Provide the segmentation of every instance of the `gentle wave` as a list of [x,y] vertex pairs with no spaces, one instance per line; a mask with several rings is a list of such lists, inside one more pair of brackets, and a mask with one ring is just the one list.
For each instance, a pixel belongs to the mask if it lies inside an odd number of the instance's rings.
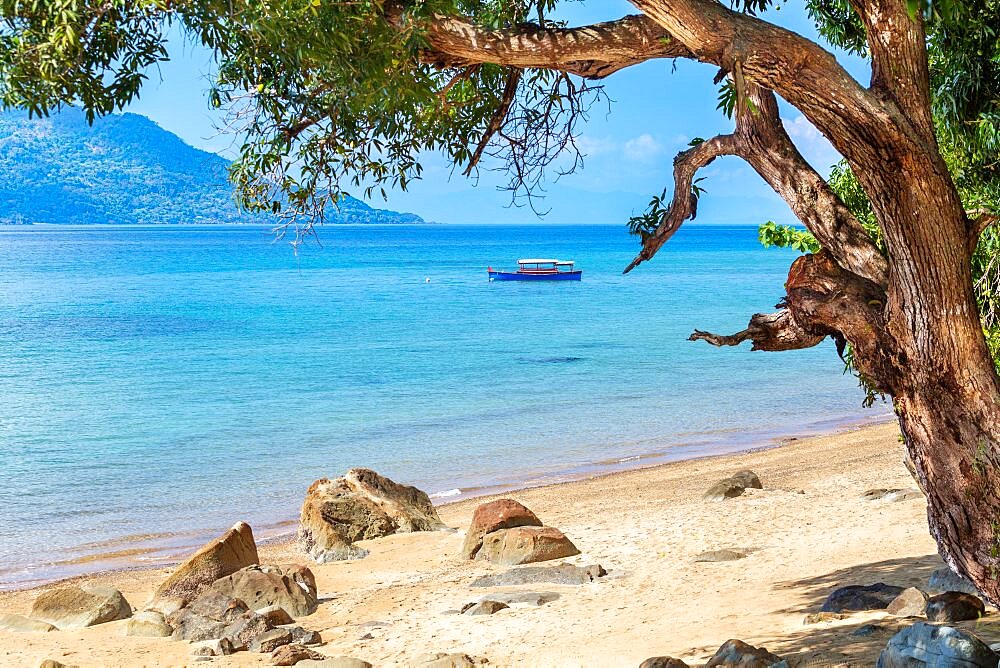
[[462,494],[463,490],[459,488],[455,488],[453,489],[447,490],[434,493],[428,495],[431,499],[440,498],[448,498],[458,496]]

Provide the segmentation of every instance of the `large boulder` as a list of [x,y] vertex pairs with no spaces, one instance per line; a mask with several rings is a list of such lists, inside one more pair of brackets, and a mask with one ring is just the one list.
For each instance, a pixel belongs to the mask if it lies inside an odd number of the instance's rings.
[[16,632],[50,632],[58,629],[53,625],[42,621],[36,620],[17,614],[0,614],[0,630]]
[[782,661],[780,657],[769,652],[764,648],[758,648],[736,639],[731,639],[722,645],[713,657],[705,664],[705,668],[726,667],[755,668],[768,668]]
[[946,592],[932,597],[928,601],[926,607],[926,614],[929,621],[936,622],[957,622],[980,619],[985,613],[985,607],[982,601],[976,596],[962,592]]
[[923,622],[918,622],[904,629],[891,638],[879,657],[876,668],[997,668],[1000,656],[976,636],[969,632],[948,626],[939,626]]
[[474,559],[481,548],[484,535],[500,530],[524,526],[542,527],[542,523],[535,514],[523,505],[513,499],[498,499],[478,506],[475,511],[464,541],[461,554],[464,559]]
[[169,615],[185,605],[196,596],[201,588],[250,565],[260,563],[251,528],[247,523],[239,522],[220,537],[206,544],[180,565],[173,572],[156,590],[151,601],[147,604],[147,608]]
[[480,576],[471,583],[470,587],[486,587],[513,586],[540,583],[547,583],[576,585],[590,583],[607,574],[604,568],[598,564],[582,567],[566,563],[550,566],[533,566],[512,569],[500,574]]
[[317,588],[314,575],[309,569],[303,566],[267,566],[253,565],[217,580],[211,585],[210,590],[223,598],[242,600],[252,611],[277,605],[294,618],[314,613],[317,606]]
[[924,614],[927,606],[928,597],[926,593],[915,587],[905,589],[887,606],[886,610],[889,614],[900,617],[919,616]]
[[132,615],[132,608],[120,592],[115,588],[84,585],[82,586],[65,586],[45,591],[36,598],[29,616],[33,619],[51,624],[62,630],[71,629],[78,629],[127,618]]
[[357,541],[381,537],[400,532],[429,531],[445,528],[427,494],[414,487],[401,485],[368,469],[350,469],[343,477],[334,480],[322,479],[315,481],[308,490],[301,511],[298,533],[299,541],[310,556],[320,563],[364,557],[368,552],[354,545]]
[[872,585],[864,586],[855,585],[843,587],[830,594],[822,606],[821,611],[826,612],[864,611],[873,610],[884,610],[903,592],[905,588],[882,583],[877,583]]
[[581,554],[575,545],[559,530],[551,527],[522,526],[493,532],[485,535],[482,541],[482,547],[477,554],[477,558],[501,565],[519,565],[569,557]]

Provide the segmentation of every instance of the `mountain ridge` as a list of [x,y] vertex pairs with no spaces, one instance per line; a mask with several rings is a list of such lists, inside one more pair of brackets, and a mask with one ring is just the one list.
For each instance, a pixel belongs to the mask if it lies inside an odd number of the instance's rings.
[[[221,156],[192,147],[145,116],[129,113],[110,115],[89,126],[81,110],[67,109],[50,117],[30,119],[22,112],[0,112],[0,224],[27,224],[38,223],[87,225],[100,224],[273,224],[278,219],[270,214],[240,211],[235,201],[233,185],[227,179],[228,161]],[[327,212],[328,224],[395,224],[427,222],[415,214],[376,209],[353,197],[344,197],[338,209]]]

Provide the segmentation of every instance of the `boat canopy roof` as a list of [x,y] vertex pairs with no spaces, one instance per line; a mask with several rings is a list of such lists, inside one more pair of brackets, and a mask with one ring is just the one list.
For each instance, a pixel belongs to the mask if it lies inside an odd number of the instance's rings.
[[542,264],[565,265],[573,265],[574,261],[566,261],[555,259],[541,259],[530,258],[526,259],[521,259],[517,260],[518,265],[531,264]]

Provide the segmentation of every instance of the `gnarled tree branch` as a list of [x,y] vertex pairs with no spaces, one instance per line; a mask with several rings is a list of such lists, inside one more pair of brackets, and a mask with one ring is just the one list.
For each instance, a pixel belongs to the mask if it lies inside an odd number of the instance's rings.
[[651,258],[689,215],[691,183],[695,172],[720,155],[736,155],[746,160],[789,205],[792,210],[836,261],[847,270],[879,285],[885,285],[887,274],[887,262],[875,246],[865,229],[825,181],[800,154],[782,124],[774,94],[753,84],[738,83],[738,100],[736,106],[736,129],[733,134],[716,137],[678,155],[674,167],[675,184],[673,201],[655,232],[644,240],[642,250],[626,271]]
[[738,155],[741,148],[740,139],[734,134],[716,136],[678,154],[674,160],[674,191],[671,203],[663,215],[654,233],[645,239],[640,253],[622,273],[627,273],[644,261],[650,259],[676,232],[684,221],[694,217],[694,205],[692,191],[693,179],[698,170],[713,162],[717,157],[725,155]]
[[978,244],[979,239],[983,232],[997,222],[1000,216],[992,212],[982,209],[965,212],[969,220],[969,249],[972,253]]
[[719,335],[696,329],[689,337],[690,341],[703,340],[715,346],[735,346],[747,340],[752,341],[752,350],[771,351],[783,351],[809,348],[817,345],[827,336],[811,334],[802,328],[788,309],[784,308],[774,313],[753,315],[747,328],[732,335]]
[[754,315],[747,329],[732,335],[718,335],[696,330],[688,340],[704,340],[714,345],[736,345],[750,339],[754,350],[777,351],[813,347],[829,336],[852,343],[856,368],[880,391],[888,393],[898,386],[905,364],[896,352],[897,347],[885,327],[885,290],[880,286],[845,270],[824,250],[816,254],[799,257],[791,266],[786,284],[786,296],[782,309],[775,313]]
[[[603,78],[619,70],[651,59],[664,58],[692,57],[691,51],[648,17],[639,15],[629,15],[617,20],[570,28],[551,28],[530,24],[499,30],[484,29],[461,17],[435,16],[429,23],[424,36],[428,45],[421,55],[422,61],[441,67],[462,67],[483,62],[514,67],[558,70],[590,79]],[[402,19],[401,9],[387,7],[386,16],[389,21],[398,25]]]

